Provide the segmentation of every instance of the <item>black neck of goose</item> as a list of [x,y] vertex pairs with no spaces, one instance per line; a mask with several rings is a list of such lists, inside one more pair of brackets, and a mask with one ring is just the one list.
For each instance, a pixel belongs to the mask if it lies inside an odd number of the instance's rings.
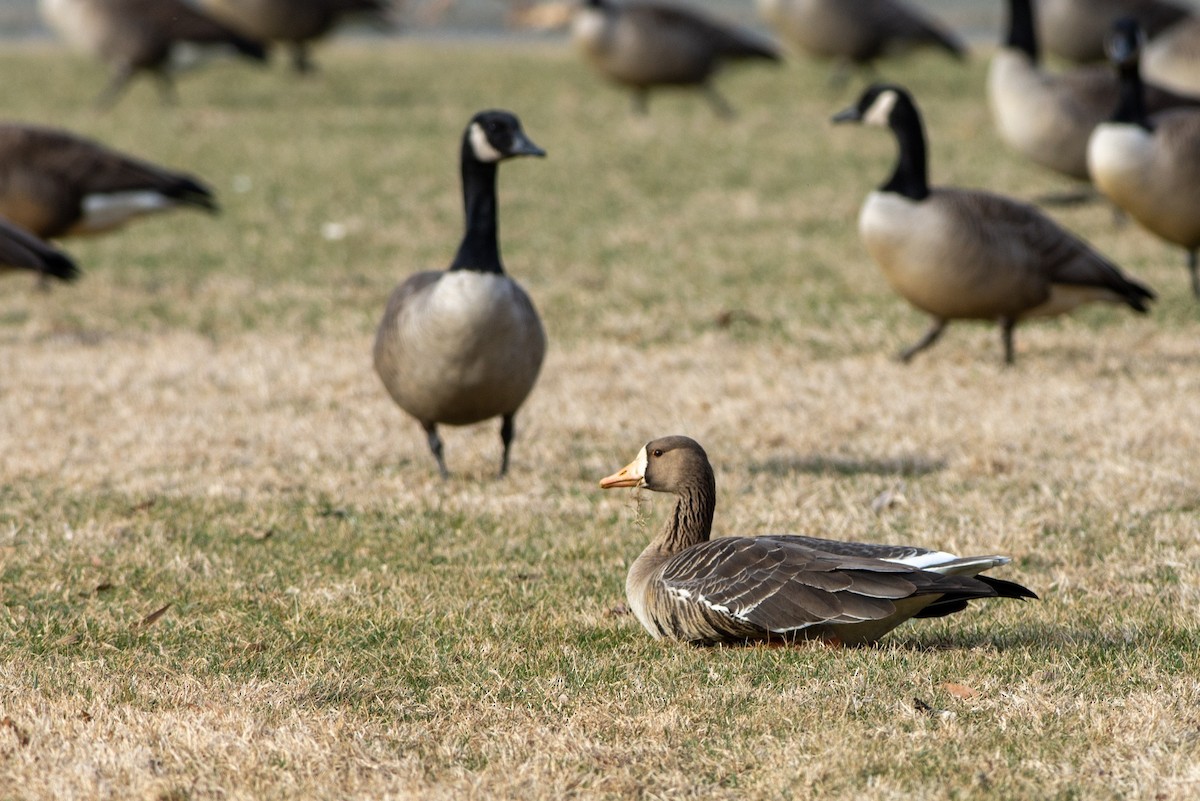
[[1137,61],[1118,66],[1119,84],[1119,98],[1117,107],[1112,117],[1112,121],[1117,122],[1135,124],[1147,130],[1153,130],[1146,112],[1144,86]]
[[1035,18],[1032,4],[1032,0],[1009,0],[1009,24],[1005,46],[1019,50],[1025,53],[1035,65],[1039,62],[1039,51],[1035,28]]
[[706,476],[699,478],[692,484],[678,491],[676,503],[659,539],[660,550],[668,554],[674,554],[694,545],[709,540],[711,532],[716,502],[715,481],[710,471]]
[[499,253],[496,188],[498,163],[483,162],[475,158],[469,142],[464,140],[461,165],[466,223],[465,234],[450,269],[502,274],[504,270]]
[[929,196],[926,141],[919,112],[908,102],[901,98],[892,110],[889,120],[889,124],[898,142],[898,159],[895,170],[889,180],[879,188],[883,191],[894,192],[918,202]]

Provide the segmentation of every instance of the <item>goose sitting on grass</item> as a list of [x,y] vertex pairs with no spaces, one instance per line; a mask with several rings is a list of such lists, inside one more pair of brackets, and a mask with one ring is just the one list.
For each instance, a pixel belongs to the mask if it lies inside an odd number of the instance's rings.
[[601,488],[640,487],[676,495],[676,504],[663,529],[634,562],[627,575],[626,592],[631,610],[652,636],[705,645],[816,640],[845,645],[871,644],[910,618],[942,617],[965,609],[971,600],[982,598],[1037,598],[1032,591],[1015,583],[978,574],[1011,561],[1005,556],[960,557],[917,547],[844,542],[801,536],[724,537],[710,540],[716,497],[714,474],[704,449],[690,437],[670,436],[649,442],[628,466],[600,481]]
[[502,459],[500,475],[507,473],[515,415],[533,387],[542,363],[546,342],[540,319],[527,293],[506,274],[499,253],[496,187],[498,163],[513,157],[546,155],[525,134],[517,117],[506,111],[483,111],[474,116],[464,132],[461,145],[461,168],[467,229],[449,270],[417,272],[394,289],[379,327],[374,348],[374,367],[395,403],[422,424],[442,477],[448,476],[437,424],[466,425],[501,416]]

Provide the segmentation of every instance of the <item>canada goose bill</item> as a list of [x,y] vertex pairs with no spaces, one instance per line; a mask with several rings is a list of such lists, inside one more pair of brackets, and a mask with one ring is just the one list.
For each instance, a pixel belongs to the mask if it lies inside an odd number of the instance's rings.
[[139,217],[181,207],[192,207],[215,213],[218,207],[210,189],[192,175],[176,172],[117,151],[92,140],[58,129],[11,123],[0,123],[0,214],[39,237],[54,238],[69,235],[99,233],[116,229]]
[[111,81],[97,99],[97,108],[108,108],[114,104],[135,74],[146,71],[156,77],[163,103],[174,103],[177,97],[170,69],[172,56],[178,44],[213,45],[232,47],[240,55],[261,62],[266,60],[266,50],[260,43],[246,38],[214,20],[185,0],[39,0],[39,9],[43,18],[69,45],[107,63],[112,71]]
[[865,200],[859,218],[859,232],[864,245],[897,293],[934,319],[923,338],[898,355],[905,362],[935,343],[951,320],[983,320],[1000,322],[1005,364],[1015,360],[1014,328],[1024,318],[1063,314],[1084,303],[1099,301],[1121,303],[1144,314],[1155,293],[1123,275],[1117,266],[1030,205],[996,194],[975,190],[929,186],[926,141],[920,113],[909,92],[898,85],[881,83],[870,86],[854,105],[834,115],[833,122],[858,122],[890,129],[898,142],[898,159],[891,177]]
[[627,600],[636,618],[653,637],[704,645],[815,640],[841,645],[870,645],[908,619],[943,616],[964,610],[971,600],[986,598],[1037,599],[1036,594],[1020,584],[979,574],[1010,562],[1009,557],[996,555],[965,557],[919,547],[847,542],[792,535],[711,537],[716,501],[716,481],[707,454],[697,442],[684,436],[670,436],[648,442],[628,466],[599,482],[602,489],[635,486],[676,495],[675,507],[661,530],[629,568],[626,583]]
[[1197,265],[1197,251],[1200,247],[1200,109],[1171,109],[1151,116],[1147,111],[1139,64],[1144,39],[1135,18],[1127,17],[1116,21],[1106,49],[1119,77],[1122,95],[1111,119],[1098,125],[1089,139],[1088,161],[1094,184],[1106,196],[1153,234],[1186,250],[1192,293],[1200,299],[1200,272]]
[[506,475],[515,428],[515,415],[533,388],[543,360],[546,344],[544,331],[535,307],[523,288],[508,276],[500,259],[496,191],[497,168],[501,161],[522,156],[542,157],[546,153],[526,136],[517,117],[507,111],[491,110],[475,114],[462,134],[460,157],[466,229],[450,269],[415,273],[394,289],[377,332],[374,349],[374,368],[395,403],[421,424],[442,478],[448,477],[438,425],[468,425],[500,416],[503,453],[499,475]]
[[753,33],[725,25],[683,6],[659,4],[645,0],[585,0],[576,12],[572,24],[572,38],[588,62],[608,80],[632,90],[635,113],[646,113],[649,91],[663,87],[690,87],[702,90],[717,116],[731,117],[733,110],[711,83],[712,76],[727,61],[753,59],[778,61],[780,57],[774,45]]

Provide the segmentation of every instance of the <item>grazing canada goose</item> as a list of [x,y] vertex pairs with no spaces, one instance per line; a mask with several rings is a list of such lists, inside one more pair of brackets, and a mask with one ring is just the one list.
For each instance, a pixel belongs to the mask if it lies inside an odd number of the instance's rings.
[[211,191],[192,176],[175,172],[118,152],[99,143],[62,130],[4,122],[0,126],[0,215],[41,237],[52,238],[67,235],[97,233],[117,228],[134,218],[184,205],[215,212],[217,207]]
[[384,0],[201,0],[204,9],[227,25],[249,37],[262,41],[287,43],[292,53],[292,62],[296,72],[307,73],[313,69],[308,50],[311,42],[324,36],[332,30],[343,17],[355,14],[370,14],[383,21],[390,7]]
[[1200,246],[1200,109],[1175,109],[1162,112],[1151,118],[1146,113],[1139,67],[1140,33],[1135,19],[1125,18],[1116,22],[1110,42],[1110,57],[1117,68],[1121,83],[1121,100],[1111,120],[1097,126],[1089,142],[1089,165],[1095,186],[1111,200],[1154,234],[1185,249],[1193,293],[1200,299],[1200,275],[1197,264],[1197,250]]
[[[1102,65],[1078,68],[1059,74],[1051,74],[1040,69],[1032,0],[1009,0],[1009,25],[1006,41],[993,57],[989,71],[987,86],[992,115],[1001,138],[1013,149],[1040,165],[1082,181],[1090,180],[1087,169],[1087,142],[1093,128],[1109,117],[1118,100],[1117,80],[1110,69]],[[1147,86],[1147,104],[1151,112],[1182,105],[1200,105],[1200,98],[1183,96],[1155,86]]]
[[374,347],[374,367],[394,401],[423,425],[442,477],[448,476],[436,424],[465,425],[500,416],[503,453],[500,476],[507,472],[515,415],[533,387],[543,359],[546,341],[539,317],[527,293],[504,272],[498,245],[496,182],[498,162],[513,157],[546,155],[525,134],[516,115],[494,109],[474,115],[462,137],[461,167],[467,229],[449,270],[420,272],[409,277],[393,291],[379,327]]
[[714,475],[706,453],[693,439],[672,435],[648,443],[628,466],[600,481],[600,488],[641,487],[677,495],[675,507],[661,532],[633,563],[627,575],[626,592],[631,610],[651,636],[701,644],[812,640],[848,645],[870,644],[912,617],[941,617],[965,609],[974,598],[1037,598],[1033,592],[1016,583],[977,575],[1011,560],[1004,556],[961,557],[917,547],[845,542],[793,535],[710,538],[716,498]]
[[814,57],[852,63],[859,66],[872,64],[878,58],[919,46],[939,47],[959,59],[965,57],[966,47],[951,31],[902,0],[759,0],[758,7],[761,16],[780,36],[800,50]]
[[1091,300],[1124,303],[1143,314],[1154,294],[1146,287],[1125,277],[1117,266],[1030,205],[984,191],[928,186],[926,144],[920,114],[908,91],[895,85],[877,84],[866,89],[857,104],[835,115],[834,122],[858,122],[891,128],[899,144],[899,161],[890,179],[866,198],[859,217],[859,231],[865,246],[895,290],[916,307],[934,316],[932,328],[915,344],[898,355],[905,362],[937,340],[951,319],[998,320],[1001,326],[1006,364],[1014,361],[1013,328],[1026,317],[1059,315]]
[[1187,94],[1200,94],[1200,17],[1193,17],[1177,24],[1154,39],[1146,46],[1141,62],[1142,69],[1147,79],[1159,85]]
[[0,218],[0,272],[27,270],[38,273],[44,281],[48,276],[67,282],[75,280],[80,275],[76,264],[64,253],[52,247],[18,226]]
[[1152,37],[1190,16],[1193,12],[1187,6],[1168,0],[1039,0],[1038,13],[1038,37],[1047,52],[1078,63],[1096,62],[1105,59],[1104,44],[1113,21],[1120,17],[1129,16],[1136,18],[1148,36]]
[[663,86],[695,86],[701,88],[718,115],[729,116],[733,110],[710,83],[711,76],[726,60],[749,59],[780,60],[774,46],[750,32],[730,27],[685,8],[646,2],[615,2],[611,0],[587,0],[575,15],[572,25],[572,37],[586,57],[605,77],[634,91],[634,109],[640,113],[645,113],[649,89]]
[[111,82],[96,102],[104,108],[117,99],[135,73],[146,70],[157,77],[164,102],[175,100],[174,86],[168,67],[173,48],[183,42],[207,45],[228,45],[244,56],[260,61],[265,60],[266,53],[262,45],[237,34],[225,26],[208,17],[184,0],[38,0],[42,16],[68,43],[108,64],[113,71]]

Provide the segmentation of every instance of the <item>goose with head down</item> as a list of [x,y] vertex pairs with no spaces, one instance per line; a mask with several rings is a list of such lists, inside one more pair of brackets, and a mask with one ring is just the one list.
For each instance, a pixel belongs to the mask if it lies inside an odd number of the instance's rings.
[[934,317],[933,325],[919,341],[899,354],[905,362],[938,340],[949,321],[958,319],[995,320],[1000,322],[1006,363],[1014,362],[1013,329],[1025,318],[1063,314],[1084,303],[1097,301],[1121,303],[1143,314],[1154,295],[1148,288],[1126,277],[1116,265],[1034,207],[997,194],[976,190],[930,186],[927,178],[926,141],[920,114],[909,92],[897,85],[877,84],[867,88],[857,103],[834,116],[834,122],[854,122],[890,128],[897,140],[900,154],[892,177],[864,201],[859,218],[859,236],[893,288],[910,303]]
[[918,547],[868,544],[790,535],[710,538],[716,499],[715,479],[707,454],[697,442],[684,436],[669,436],[649,442],[628,466],[600,481],[601,488],[640,487],[676,495],[675,506],[660,534],[647,546],[628,571],[626,591],[630,607],[641,624],[654,637],[703,644],[812,640],[848,645],[871,644],[908,619],[944,616],[965,609],[971,600],[985,598],[1037,598],[1033,592],[1015,583],[979,574],[1011,560],[997,555],[962,557]]

